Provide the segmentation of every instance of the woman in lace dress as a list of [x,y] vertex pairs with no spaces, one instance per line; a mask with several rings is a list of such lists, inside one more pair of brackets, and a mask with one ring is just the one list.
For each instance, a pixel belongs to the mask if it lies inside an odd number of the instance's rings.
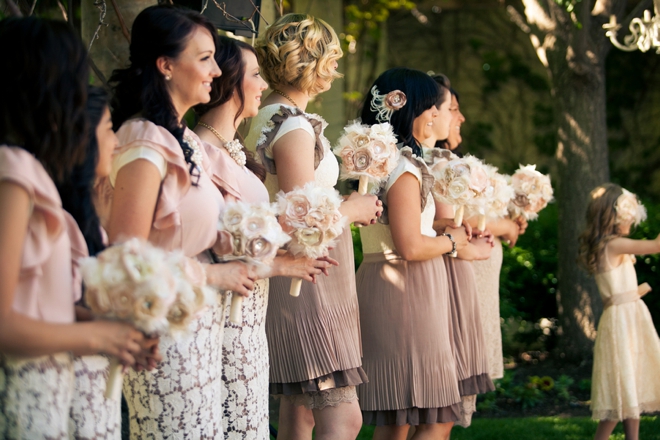
[[[117,133],[120,147],[116,148],[109,180],[112,201],[107,227],[110,243],[130,237],[140,237],[165,250],[181,252],[206,275],[208,284],[247,296],[254,286],[252,270],[244,263],[208,264],[211,260],[207,250],[213,247],[220,254],[223,247],[216,230],[219,213],[224,204],[223,196],[210,179],[210,163],[198,137],[184,125],[183,116],[192,106],[210,101],[211,81],[221,73],[215,61],[215,28],[202,15],[186,9],[165,5],[146,8],[136,18],[133,25],[130,52],[131,66],[115,71],[111,79],[115,93],[113,120],[116,126],[121,126]],[[184,335],[161,337],[160,347],[164,360],[154,372],[129,372],[125,378],[123,390],[129,406],[131,438],[215,438],[222,436],[221,359],[222,322],[221,299],[218,295],[216,303],[190,324]]]
[[0,22],[0,43],[3,48],[3,59],[13,67],[0,70],[0,198],[0,439],[69,439],[69,412],[74,384],[72,353],[79,355],[102,353],[119,357],[124,364],[132,365],[141,349],[142,334],[127,324],[104,321],[75,323],[74,302],[78,299],[73,287],[72,249],[85,248],[85,242],[73,219],[63,210],[55,182],[60,184],[69,179],[73,167],[85,160],[87,120],[84,107],[87,95],[88,64],[83,44],[66,23],[31,18],[7,18]]
[[[269,203],[268,192],[262,181],[265,177],[265,170],[235,138],[237,128],[245,118],[252,117],[258,113],[262,93],[268,86],[262,78],[255,51],[250,45],[229,37],[219,37],[215,59],[223,74],[214,80],[210,103],[195,107],[200,117],[196,130],[208,155],[211,166],[211,180],[222,192],[226,201],[241,201],[249,203]],[[265,322],[268,299],[268,279],[261,279],[256,282],[251,296],[243,301],[242,312],[243,321],[239,324],[232,323],[228,318],[230,307],[226,307],[224,314],[225,324],[222,359],[223,375],[223,430],[226,439],[257,440],[269,438],[268,385],[268,350],[265,327]],[[330,263],[305,258],[295,259],[287,254],[276,257],[269,275],[297,277],[310,281],[328,267]]]
[[[271,277],[266,325],[270,363],[270,393],[283,397],[280,404],[279,436],[286,439],[311,439],[313,427],[317,439],[339,439],[356,438],[362,422],[354,386],[367,381],[361,366],[361,350],[351,234],[348,226],[328,255],[340,265],[330,270],[329,276],[318,278],[315,284],[303,280],[300,297],[289,296],[290,278]],[[310,98],[329,89],[333,80],[341,75],[336,72],[337,61],[342,55],[338,38],[333,29],[323,21],[307,15],[288,14],[278,19],[258,41],[256,48],[263,75],[273,90],[252,123],[246,142],[248,149],[256,152],[267,171],[266,184],[272,200],[279,190],[287,191],[311,181],[330,189],[337,183],[338,164],[323,133],[326,123],[321,117],[304,112]],[[341,206],[341,212],[351,222],[370,223],[381,211],[374,196],[363,196],[353,193]]]
[[[487,222],[486,228],[493,236],[493,246],[489,258],[473,260],[472,267],[476,283],[476,290],[488,364],[488,372],[491,379],[497,379],[503,377],[503,364],[502,341],[500,321],[499,288],[499,280],[503,257],[501,240],[506,241],[514,246],[519,235],[524,233],[527,225],[525,220],[521,218],[516,221],[505,218]],[[456,91],[450,87],[447,80],[446,84],[451,93],[451,109],[452,116],[447,137],[437,137],[436,147],[453,151],[461,145],[462,139],[460,130],[465,118],[459,108],[459,97]],[[437,79],[441,84],[445,84],[445,76],[438,76]],[[471,225],[476,228],[478,219],[471,219]]]
[[634,264],[634,255],[656,254],[660,252],[660,234],[653,240],[634,240],[627,238],[632,227],[646,219],[646,211],[635,195],[615,184],[609,183],[596,188],[591,192],[586,217],[586,227],[579,239],[579,260],[584,269],[594,276],[603,304],[603,312],[598,325],[598,331],[595,344],[591,394],[592,418],[600,421],[593,440],[607,440],[618,423],[623,421],[626,440],[638,440],[641,414],[660,411],[660,381],[657,376],[660,365],[660,340],[648,309],[641,297],[652,289],[646,282],[638,287]]
[[[448,438],[453,423],[459,419],[461,398],[459,392],[457,370],[453,349],[449,289],[443,255],[455,249],[460,251],[467,243],[467,235],[463,227],[446,229],[439,236],[433,228],[435,207],[430,190],[434,180],[423,159],[420,141],[429,137],[440,106],[438,85],[425,73],[407,68],[393,68],[381,74],[367,96],[361,115],[363,124],[390,122],[398,139],[403,144],[400,162],[380,194],[387,211],[384,222],[361,229],[364,259],[357,273],[358,292],[364,354],[362,365],[371,381],[357,388],[365,424],[376,425],[374,439],[406,439],[410,426],[417,427],[412,438]],[[393,111],[389,120],[383,120],[382,102],[389,102],[389,93],[402,93],[406,95],[405,103],[400,109]]]
[[[469,244],[457,254],[457,258],[444,256],[449,281],[451,314],[453,325],[453,338],[459,384],[459,391],[463,399],[461,420],[457,424],[466,427],[471,424],[472,413],[476,410],[476,395],[495,390],[489,375],[488,350],[484,337],[478,297],[478,288],[471,261],[488,259],[491,255],[492,241],[490,234],[485,231],[478,236],[471,237]],[[433,125],[432,136],[424,141],[426,145],[436,145],[436,140],[448,138],[456,110],[449,86],[449,80],[442,74],[433,77],[439,86],[442,104],[439,109],[439,114]],[[448,225],[454,226],[454,206],[436,202],[436,221],[433,225],[439,233]],[[450,158],[450,154],[439,155],[430,150],[434,167],[444,167]],[[440,149],[434,152],[441,153]]]

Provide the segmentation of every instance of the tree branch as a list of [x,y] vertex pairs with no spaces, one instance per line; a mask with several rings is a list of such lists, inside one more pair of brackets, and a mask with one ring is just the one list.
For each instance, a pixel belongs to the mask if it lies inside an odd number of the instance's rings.
[[122,14],[120,10],[116,1],[117,0],[111,0],[112,5],[114,9],[121,28],[123,34],[130,46],[131,39],[131,36],[129,31],[126,25]]
[[15,4],[13,0],[6,0],[6,3],[8,7],[9,11],[9,15],[17,17],[22,17],[23,15],[19,7]]
[[100,70],[96,65],[91,57],[88,57],[88,62],[91,68],[97,77],[102,83],[105,90],[111,93],[111,89],[108,83],[106,78]]

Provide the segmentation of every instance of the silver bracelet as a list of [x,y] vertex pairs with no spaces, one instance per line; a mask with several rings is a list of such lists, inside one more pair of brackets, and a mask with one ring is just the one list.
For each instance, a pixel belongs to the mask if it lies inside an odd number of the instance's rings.
[[445,255],[455,256],[456,254],[456,243],[453,237],[450,233],[443,233],[439,235],[442,236],[448,237],[452,244],[452,249],[451,251],[446,253]]

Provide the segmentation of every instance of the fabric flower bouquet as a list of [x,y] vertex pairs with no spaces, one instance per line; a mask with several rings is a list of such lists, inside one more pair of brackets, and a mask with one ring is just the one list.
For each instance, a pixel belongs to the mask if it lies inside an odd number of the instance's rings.
[[[96,318],[128,322],[150,337],[155,337],[178,331],[186,331],[189,325],[215,298],[214,292],[206,286],[206,279],[203,267],[198,263],[178,253],[169,253],[137,238],[134,238],[123,243],[106,249],[97,256],[83,259],[80,266],[85,286],[85,301]],[[119,399],[123,375],[120,363],[116,358],[111,361],[110,370],[106,391],[106,398]]]
[[[317,259],[326,256],[330,247],[334,244],[336,239],[343,231],[345,220],[339,210],[342,200],[338,192],[332,188],[321,187],[313,182],[309,182],[302,188],[298,187],[287,193],[280,191],[277,195],[277,208],[279,216],[279,222],[283,229],[291,238],[287,245],[287,251],[297,258],[304,257]],[[295,297],[299,296],[303,279],[293,278],[290,290],[290,295]]]
[[[232,237],[231,244],[232,250],[230,254],[222,256],[223,261],[241,260],[254,265],[259,269],[263,270],[272,264],[279,248],[290,241],[290,237],[284,233],[276,217],[276,211],[274,206],[268,203],[250,204],[241,201],[227,204],[226,208],[220,218],[218,229],[229,233]],[[237,324],[242,323],[242,307],[243,297],[233,292],[230,310],[230,322]]]
[[550,177],[537,171],[535,165],[522,166],[511,176],[511,185],[515,193],[509,204],[509,214],[513,220],[521,216],[527,220],[534,220],[538,217],[538,213],[544,208],[553,200],[553,190],[550,181]]
[[340,180],[359,180],[358,193],[362,195],[366,194],[369,183],[377,185],[386,180],[398,164],[399,155],[396,138],[393,132],[392,126],[388,123],[375,124],[371,126],[353,122],[345,127],[342,135],[332,152],[342,160]]

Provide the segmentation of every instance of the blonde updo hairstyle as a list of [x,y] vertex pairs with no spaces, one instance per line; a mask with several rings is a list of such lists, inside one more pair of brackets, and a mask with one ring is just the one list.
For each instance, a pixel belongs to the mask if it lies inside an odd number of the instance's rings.
[[288,14],[281,17],[267,29],[265,33],[257,42],[255,47],[260,65],[262,75],[272,88],[284,85],[292,86],[301,91],[313,96],[323,91],[323,82],[331,83],[335,79],[342,77],[332,66],[334,61],[338,60],[343,55],[338,37],[333,29],[325,21],[306,14]]

